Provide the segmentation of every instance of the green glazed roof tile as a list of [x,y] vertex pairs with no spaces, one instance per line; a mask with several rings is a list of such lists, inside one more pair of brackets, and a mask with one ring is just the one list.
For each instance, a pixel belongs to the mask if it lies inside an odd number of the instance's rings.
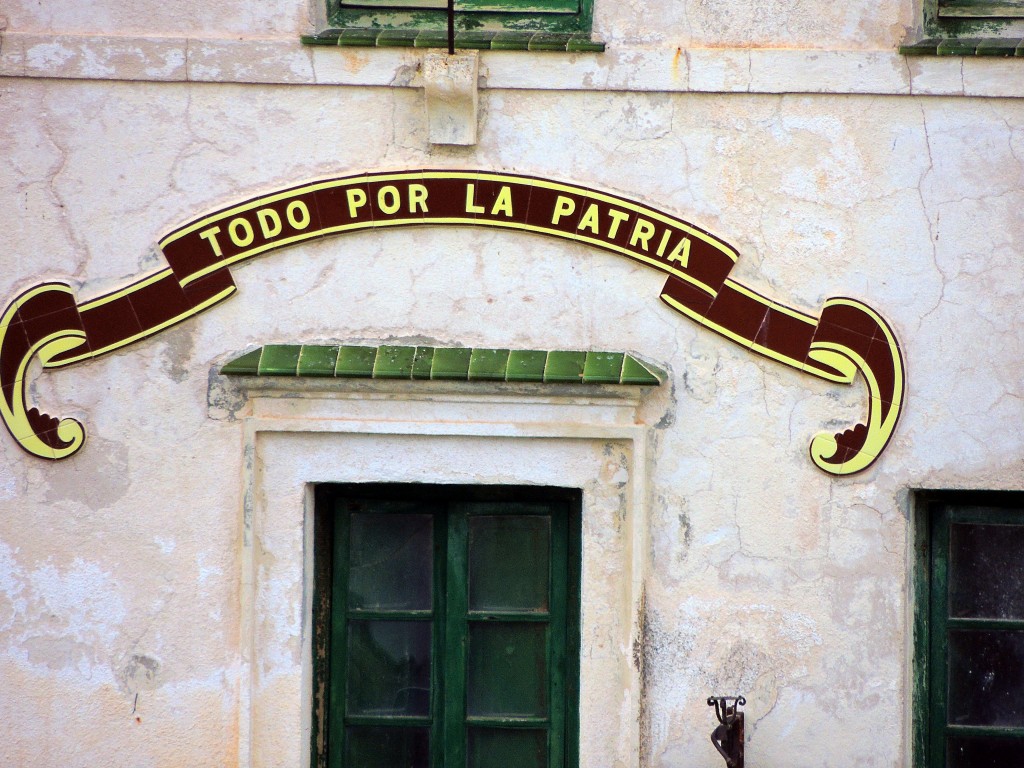
[[565,49],[569,52],[593,52],[597,53],[604,52],[606,47],[605,43],[601,41],[591,39],[589,33],[575,33],[570,38]]
[[586,353],[579,351],[549,351],[544,371],[544,382],[569,382],[578,383],[582,382]]
[[624,357],[623,353],[587,352],[583,372],[583,383],[608,383],[619,384],[621,377]]
[[313,376],[334,377],[339,350],[339,346],[303,345],[300,353],[297,370],[297,376]]
[[978,45],[976,51],[976,55],[981,56],[997,56],[1010,57],[1014,56],[1016,51],[1022,40],[1018,38],[1008,39],[992,38],[990,39],[983,39]]
[[222,375],[258,375],[259,362],[263,351],[261,347],[232,360],[223,366],[220,371]]
[[531,37],[528,46],[528,50],[533,51],[566,51],[571,35],[554,33],[538,32]]
[[374,363],[378,347],[342,346],[339,351],[335,373],[339,377],[354,377],[369,378],[373,376]]
[[357,28],[355,29],[346,29],[341,31],[337,38],[337,46],[375,46],[380,30],[364,28]]
[[464,380],[468,378],[470,358],[473,350],[469,348],[435,348],[433,358],[431,374],[431,379],[459,379]]
[[471,353],[468,375],[469,380],[479,380],[502,381],[506,380],[508,360],[511,352],[507,349],[473,349]]
[[457,31],[455,41],[457,49],[490,49],[491,42],[497,33],[493,30],[466,30],[468,31]]
[[620,381],[623,384],[646,385],[660,385],[665,375],[657,369],[641,362],[630,355],[626,355],[624,361]]
[[418,48],[447,48],[448,42],[446,31],[438,30],[422,30],[415,38],[413,45]]
[[412,378],[413,364],[416,348],[409,346],[382,346],[378,348],[373,370],[373,378]]
[[974,55],[981,40],[976,38],[948,38],[941,41],[936,50],[936,55],[972,56]]
[[293,376],[296,374],[301,346],[297,345],[266,345],[263,349],[258,368],[258,375],[289,375]]
[[519,50],[524,51],[529,50],[529,42],[534,33],[530,32],[504,30],[496,33],[491,42],[491,50]]
[[289,345],[264,345],[222,365],[221,374],[248,376],[281,376],[437,380],[657,385],[664,380],[666,374],[653,366],[621,352],[516,350],[481,348],[439,348],[424,346],[383,345],[379,346]]
[[434,347],[417,347],[413,363],[412,378],[419,380],[429,380],[431,377],[431,372],[433,361],[434,351]]
[[544,378],[544,369],[547,359],[547,352],[540,350],[511,350],[507,364],[506,381],[517,381],[542,382]]
[[907,56],[918,56],[935,55],[938,47],[942,40],[938,38],[931,38],[903,44],[899,49],[900,54]]

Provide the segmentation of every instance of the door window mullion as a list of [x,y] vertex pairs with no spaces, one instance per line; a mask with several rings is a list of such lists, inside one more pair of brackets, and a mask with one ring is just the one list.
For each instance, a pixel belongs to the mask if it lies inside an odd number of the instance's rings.
[[454,505],[450,505],[447,516],[446,584],[445,647],[444,661],[445,669],[443,719],[445,768],[462,768],[466,763],[465,693],[467,636],[468,632],[467,612],[468,598],[467,523],[465,512]]

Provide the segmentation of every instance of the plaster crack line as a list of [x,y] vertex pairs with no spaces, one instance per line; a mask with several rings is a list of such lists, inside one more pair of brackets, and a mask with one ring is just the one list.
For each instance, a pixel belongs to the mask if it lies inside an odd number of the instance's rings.
[[922,126],[928,158],[928,166],[922,173],[918,181],[917,188],[919,198],[922,208],[922,212],[928,225],[929,243],[932,254],[933,265],[942,277],[942,288],[939,296],[934,306],[922,315],[918,323],[918,331],[925,319],[938,309],[944,300],[947,280],[944,272],[939,264],[936,243],[937,237],[933,223],[928,213],[928,208],[924,197],[923,186],[925,180],[934,168],[934,163],[926,115],[923,103],[919,102],[918,106],[921,113]]
[[58,188],[58,177],[64,172],[68,162],[68,153],[55,137],[51,122],[45,122],[43,129],[45,137],[58,154],[58,161],[56,165],[47,175],[46,185],[52,199],[59,206],[59,220],[61,229],[79,257],[78,265],[74,273],[75,278],[81,278],[86,265],[89,261],[89,248],[79,237],[68,219],[68,210],[64,200]]

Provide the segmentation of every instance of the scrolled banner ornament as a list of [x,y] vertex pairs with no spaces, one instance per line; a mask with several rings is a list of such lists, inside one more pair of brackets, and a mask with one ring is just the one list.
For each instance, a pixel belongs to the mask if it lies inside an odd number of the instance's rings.
[[660,295],[667,306],[743,347],[808,374],[837,383],[851,384],[860,373],[869,392],[866,420],[839,434],[818,433],[810,443],[810,457],[820,469],[839,476],[867,469],[883,451],[895,430],[904,398],[904,363],[895,333],[878,313],[854,298],[829,298],[817,318],[770,300],[728,277],[739,255],[728,243],[681,219],[618,196],[548,179],[500,173],[440,170],[373,173],[315,181],[251,199],[207,214],[172,231],[158,242],[168,265],[110,294],[78,303],[70,286],[57,282],[44,282],[22,293],[7,306],[0,324],[0,414],[7,429],[25,451],[47,459],[64,459],[82,448],[86,433],[79,421],[52,417],[25,403],[26,375],[33,356],[46,368],[64,367],[105,354],[156,334],[223,301],[236,291],[229,267],[298,242],[364,229],[428,225],[483,226],[537,233],[572,240],[630,258],[669,275]]

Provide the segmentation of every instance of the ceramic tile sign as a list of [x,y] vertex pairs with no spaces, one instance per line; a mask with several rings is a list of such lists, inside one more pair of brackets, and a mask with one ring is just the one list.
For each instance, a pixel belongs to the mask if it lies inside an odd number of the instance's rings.
[[866,420],[839,434],[819,433],[810,443],[811,460],[825,472],[843,476],[865,469],[880,455],[894,432],[904,399],[904,364],[895,333],[876,311],[854,298],[833,298],[825,302],[817,318],[764,297],[728,277],[738,255],[726,242],[684,220],[619,196],[541,178],[490,172],[417,170],[324,179],[264,195],[206,214],[172,231],[158,242],[168,265],[111,294],[78,303],[70,286],[57,282],[41,283],[19,295],[7,307],[0,322],[0,414],[11,436],[29,453],[54,460],[68,457],[81,448],[86,433],[75,419],[57,419],[28,406],[25,399],[26,370],[34,356],[48,369],[71,365],[138,342],[219,303],[236,291],[229,267],[265,253],[306,240],[365,229],[419,225],[496,226],[568,239],[634,259],[668,276],[660,297],[669,307],[714,332],[772,360],[826,380],[850,384],[859,372],[869,388]]

